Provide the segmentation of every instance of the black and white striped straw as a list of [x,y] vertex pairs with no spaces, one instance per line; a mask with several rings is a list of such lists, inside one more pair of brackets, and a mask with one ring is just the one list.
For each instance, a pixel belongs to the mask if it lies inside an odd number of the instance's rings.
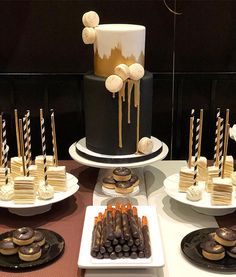
[[[193,146],[193,141],[194,139],[193,134],[194,130],[195,118],[195,109],[191,109],[191,117],[193,118],[192,131],[191,129],[192,135],[191,133],[192,140],[192,144]],[[191,160],[191,165],[192,165],[192,161]],[[191,159],[191,157],[189,158]]]
[[6,122],[4,119],[2,122],[2,132],[3,148],[3,162],[4,168],[5,180],[5,184],[9,183],[8,182],[8,160],[7,145],[6,128]]
[[31,130],[30,115],[30,110],[27,110],[26,117],[26,123],[27,137],[28,147],[29,163],[30,165],[32,162],[32,158],[31,143]]
[[199,139],[199,134],[200,124],[200,120],[198,117],[196,124],[195,140],[194,151],[194,155],[195,153],[194,158],[194,185],[198,184],[197,183],[197,165],[198,155]]
[[220,116],[220,108],[217,108],[216,119],[216,124],[215,135],[215,139],[214,144],[215,142],[214,149],[214,156],[213,161],[214,159],[214,165],[216,164],[217,154],[218,134],[218,119]]
[[45,126],[44,119],[45,118],[41,117],[41,122],[40,120],[41,126],[41,135],[42,151],[43,158],[44,172],[44,177],[45,185],[49,184],[48,183],[47,178],[47,169],[46,152],[46,145],[45,130]]
[[56,133],[55,128],[55,120],[54,113],[53,109],[49,110],[51,111],[51,124],[52,136],[52,140],[53,156],[53,162],[54,166],[58,166],[58,162],[57,147]]
[[28,141],[27,126],[26,117],[27,116],[23,117],[23,141],[24,145],[25,161],[26,161],[25,166],[25,170],[26,176],[29,176],[29,156]]
[[225,120],[221,119],[220,128],[220,136],[219,151],[219,176],[222,176],[222,164],[223,148],[223,133],[224,121]]

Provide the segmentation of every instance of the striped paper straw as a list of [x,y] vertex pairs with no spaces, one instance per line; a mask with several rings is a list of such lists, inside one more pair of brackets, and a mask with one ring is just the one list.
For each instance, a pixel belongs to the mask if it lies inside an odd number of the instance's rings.
[[2,116],[0,113],[0,166],[2,166],[3,162],[3,149],[2,134]]
[[29,162],[29,166],[32,162],[32,158],[31,143],[31,130],[30,123],[31,125],[30,120],[30,110],[27,110],[26,117],[26,124],[27,138],[28,148]]
[[8,182],[8,163],[7,146],[6,129],[6,122],[4,119],[2,122],[2,131],[3,147],[3,161],[5,177],[5,184],[9,183]]
[[217,144],[218,138],[218,119],[220,116],[220,108],[217,108],[216,119],[216,124],[215,135],[215,139],[214,143],[215,141],[214,152],[214,156],[213,161],[214,159],[214,165],[216,164],[217,154],[217,148],[218,142]]
[[[192,139],[192,146],[193,144],[193,132],[194,128],[195,114],[195,109],[191,109],[191,113],[192,123],[192,128],[191,133],[192,131],[191,135]],[[191,154],[191,158],[190,156],[191,164],[192,166],[192,152]]]
[[45,126],[44,119],[45,118],[41,117],[41,135],[42,151],[43,156],[44,170],[44,177],[45,185],[49,184],[48,183],[47,178],[47,169],[46,152],[46,147],[45,130]]
[[199,139],[200,122],[200,119],[198,118],[196,123],[196,127],[195,142],[195,149],[194,164],[194,185],[196,185],[197,173],[197,165],[198,155]]
[[219,151],[219,176],[223,175],[222,174],[222,163],[223,147],[223,127],[224,123],[223,125],[224,120],[222,119],[221,118],[220,129],[220,136]]
[[55,126],[55,121],[54,112],[52,108],[51,111],[51,123],[52,135],[52,139],[53,155],[53,160],[54,166],[58,166],[58,162],[57,145],[56,135]]
[[23,138],[24,150],[26,161],[25,167],[26,175],[27,176],[29,176],[29,156],[28,141],[27,126],[26,117],[27,116],[23,117]]

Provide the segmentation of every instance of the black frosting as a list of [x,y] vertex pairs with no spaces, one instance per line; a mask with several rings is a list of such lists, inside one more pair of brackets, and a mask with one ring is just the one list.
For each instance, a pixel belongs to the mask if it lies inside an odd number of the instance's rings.
[[[117,95],[114,99],[109,91],[105,87],[105,78],[96,76],[92,74],[87,74],[84,78],[84,98],[85,120],[86,145],[88,149],[94,152],[110,155],[128,155],[136,152],[136,117],[137,109],[133,106],[134,99],[132,92],[131,105],[131,124],[128,124],[127,119],[127,100],[122,104],[123,116],[122,127],[123,147],[119,148],[118,133],[118,104]],[[152,113],[152,104],[153,82],[152,73],[146,72],[140,83],[140,132],[140,139],[143,137],[151,137]]]

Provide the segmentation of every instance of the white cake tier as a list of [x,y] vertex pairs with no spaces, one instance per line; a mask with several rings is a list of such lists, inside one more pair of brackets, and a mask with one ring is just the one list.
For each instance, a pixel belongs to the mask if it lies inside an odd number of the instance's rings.
[[140,25],[124,24],[101,24],[95,28],[96,34],[96,39],[94,45],[94,69],[96,75],[106,77],[114,73],[114,68],[118,65],[123,63],[127,65],[130,65],[134,63],[139,63],[144,67],[145,41],[145,27]]

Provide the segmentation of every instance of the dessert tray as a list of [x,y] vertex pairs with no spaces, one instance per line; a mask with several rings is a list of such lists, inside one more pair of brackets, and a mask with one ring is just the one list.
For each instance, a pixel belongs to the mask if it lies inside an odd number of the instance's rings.
[[181,249],[184,255],[188,260],[196,265],[206,269],[208,269],[216,271],[221,271],[236,272],[236,266],[235,259],[227,255],[222,259],[217,261],[209,260],[205,259],[202,255],[201,252],[200,243],[201,243],[207,240],[207,235],[210,233],[214,232],[217,228],[204,228],[192,232],[188,234],[182,239],[181,244]]
[[55,192],[53,198],[48,200],[44,200],[36,198],[36,199],[35,203],[31,204],[15,204],[13,200],[9,201],[1,201],[0,199],[0,207],[7,208],[12,213],[17,214],[23,216],[29,216],[39,214],[46,212],[51,209],[52,204],[63,200],[69,197],[78,191],[79,187],[78,183],[78,179],[73,175],[69,173],[66,173],[67,182],[68,190],[64,192]]
[[105,208],[104,206],[88,206],[86,210],[85,218],[82,236],[80,250],[80,254],[78,260],[78,267],[87,269],[120,268],[141,268],[156,267],[160,267],[164,266],[164,255],[163,251],[162,242],[158,218],[155,206],[137,206],[139,216],[145,215],[147,216],[149,228],[150,236],[151,248],[152,254],[150,258],[136,258],[138,259],[123,258],[114,260],[108,259],[103,259],[101,260],[93,258],[90,254],[90,250],[94,220],[94,218],[98,212],[103,212]]
[[[178,191],[179,177],[179,173],[177,173],[167,177],[164,181],[164,187],[167,194],[172,198],[182,203],[189,205],[195,210],[198,212],[205,214],[219,216],[217,215],[222,215],[232,213],[236,208],[236,200],[233,192],[233,200],[231,205],[212,205],[211,203],[210,194],[205,191],[203,191],[202,195],[202,199],[198,201],[191,201],[186,198],[186,193]],[[204,182],[199,182],[199,186],[204,186]]]
[[[147,165],[156,161],[164,159],[168,153],[168,149],[167,145],[156,138],[152,137],[153,142],[154,140],[154,149],[152,153],[147,155],[142,154],[138,155],[137,154],[125,155],[118,155],[114,156],[110,155],[104,155],[93,152],[87,149],[85,145],[86,144],[85,139],[79,141],[72,144],[69,149],[69,153],[72,158],[76,161],[82,164],[93,167],[102,168],[127,167],[131,168],[132,167],[141,167]],[[89,155],[83,155],[83,153],[89,153]],[[82,151],[78,151],[79,148]]]
[[[62,254],[64,249],[65,243],[64,239],[58,234],[50,230],[39,228],[41,229],[36,229],[44,233],[46,242],[42,247],[42,254],[40,258],[34,261],[26,262],[19,259],[18,254],[16,254],[7,256],[5,255],[0,254],[0,267],[3,269],[20,270],[25,269],[29,269],[37,266],[41,266],[45,265],[50,262],[51,262],[57,258]],[[8,232],[7,232],[0,235],[0,240],[10,236],[12,232],[12,231]]]

